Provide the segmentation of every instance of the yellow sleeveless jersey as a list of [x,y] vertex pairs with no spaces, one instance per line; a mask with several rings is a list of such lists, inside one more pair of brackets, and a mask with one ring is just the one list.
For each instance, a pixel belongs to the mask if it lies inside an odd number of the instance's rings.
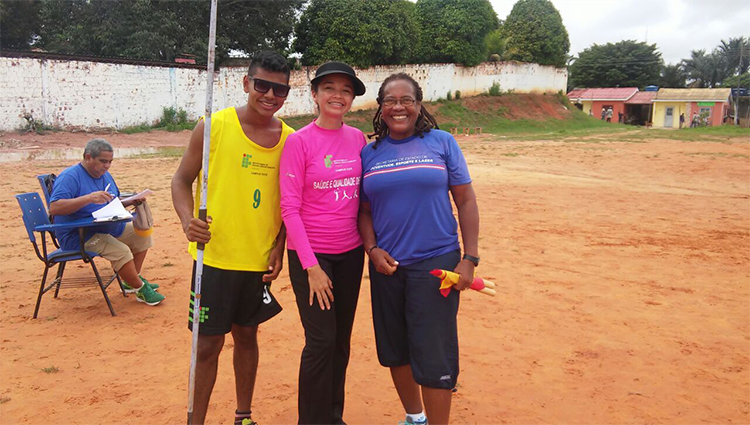
[[[282,122],[282,133],[278,144],[272,148],[265,148],[255,143],[244,134],[234,106],[211,114],[211,140],[208,175],[207,214],[212,217],[210,242],[205,245],[204,263],[210,266],[227,270],[252,271],[267,271],[269,254],[282,224],[280,207],[279,172],[280,158],[286,139],[294,130]],[[195,196],[195,217],[197,217],[200,203],[201,172]],[[197,252],[196,243],[190,243],[189,252],[196,260]]]

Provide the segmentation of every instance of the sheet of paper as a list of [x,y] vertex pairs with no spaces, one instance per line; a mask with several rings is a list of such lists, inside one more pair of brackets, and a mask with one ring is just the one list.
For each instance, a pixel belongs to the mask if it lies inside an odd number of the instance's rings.
[[137,200],[143,199],[152,194],[154,192],[149,189],[146,189],[139,193],[123,199],[120,201],[125,202]]
[[132,218],[132,214],[126,210],[119,198],[114,198],[112,201],[103,207],[93,212],[92,215],[96,221],[105,221],[112,220],[115,218]]

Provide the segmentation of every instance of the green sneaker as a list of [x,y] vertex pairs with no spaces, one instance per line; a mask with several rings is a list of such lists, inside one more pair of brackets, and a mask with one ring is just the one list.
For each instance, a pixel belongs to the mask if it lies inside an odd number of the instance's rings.
[[[129,285],[124,281],[123,280],[122,285],[126,294],[130,294],[138,292],[138,289],[134,288]],[[141,277],[143,284],[146,285],[150,286],[154,291],[158,291],[159,285],[157,284],[153,284],[147,281]]]
[[165,296],[154,291],[154,290],[151,286],[147,284],[143,284],[141,288],[136,292],[136,301],[145,303],[150,306],[154,306],[157,305],[165,299]]
[[148,285],[157,292],[160,286],[161,285],[154,283],[152,283],[148,281],[143,277],[140,274],[139,277],[143,283]]
[[122,282],[122,286],[124,290],[125,293],[128,294],[136,293],[139,290],[134,288],[129,285],[123,280]]

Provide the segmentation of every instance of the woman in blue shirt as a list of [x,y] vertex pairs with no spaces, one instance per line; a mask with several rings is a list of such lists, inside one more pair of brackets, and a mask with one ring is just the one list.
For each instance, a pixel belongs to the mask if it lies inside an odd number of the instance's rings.
[[[407,415],[407,422],[438,424],[448,423],[452,392],[458,377],[458,343],[456,319],[460,297],[458,291],[451,291],[447,297],[440,295],[440,281],[428,273],[433,269],[453,270],[462,277],[455,289],[464,290],[470,286],[478,259],[479,212],[466,161],[456,141],[449,133],[439,130],[434,119],[422,105],[422,92],[417,82],[406,73],[392,74],[381,85],[377,99],[379,108],[373,120],[376,141],[362,149],[363,177],[359,227],[369,259],[373,316],[379,362],[390,369],[393,381]],[[457,228],[460,223],[465,256],[461,257]],[[459,224],[452,213],[451,195],[458,210]]]

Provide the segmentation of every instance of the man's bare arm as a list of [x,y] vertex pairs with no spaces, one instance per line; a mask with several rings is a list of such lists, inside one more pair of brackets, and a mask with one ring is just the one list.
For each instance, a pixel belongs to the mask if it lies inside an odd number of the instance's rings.
[[171,189],[174,208],[181,222],[183,230],[190,241],[206,243],[210,240],[210,233],[208,229],[208,224],[194,217],[194,203],[192,189],[193,183],[197,178],[202,166],[204,120],[200,120],[197,124],[192,133],[188,147],[174,176],[171,183]]

